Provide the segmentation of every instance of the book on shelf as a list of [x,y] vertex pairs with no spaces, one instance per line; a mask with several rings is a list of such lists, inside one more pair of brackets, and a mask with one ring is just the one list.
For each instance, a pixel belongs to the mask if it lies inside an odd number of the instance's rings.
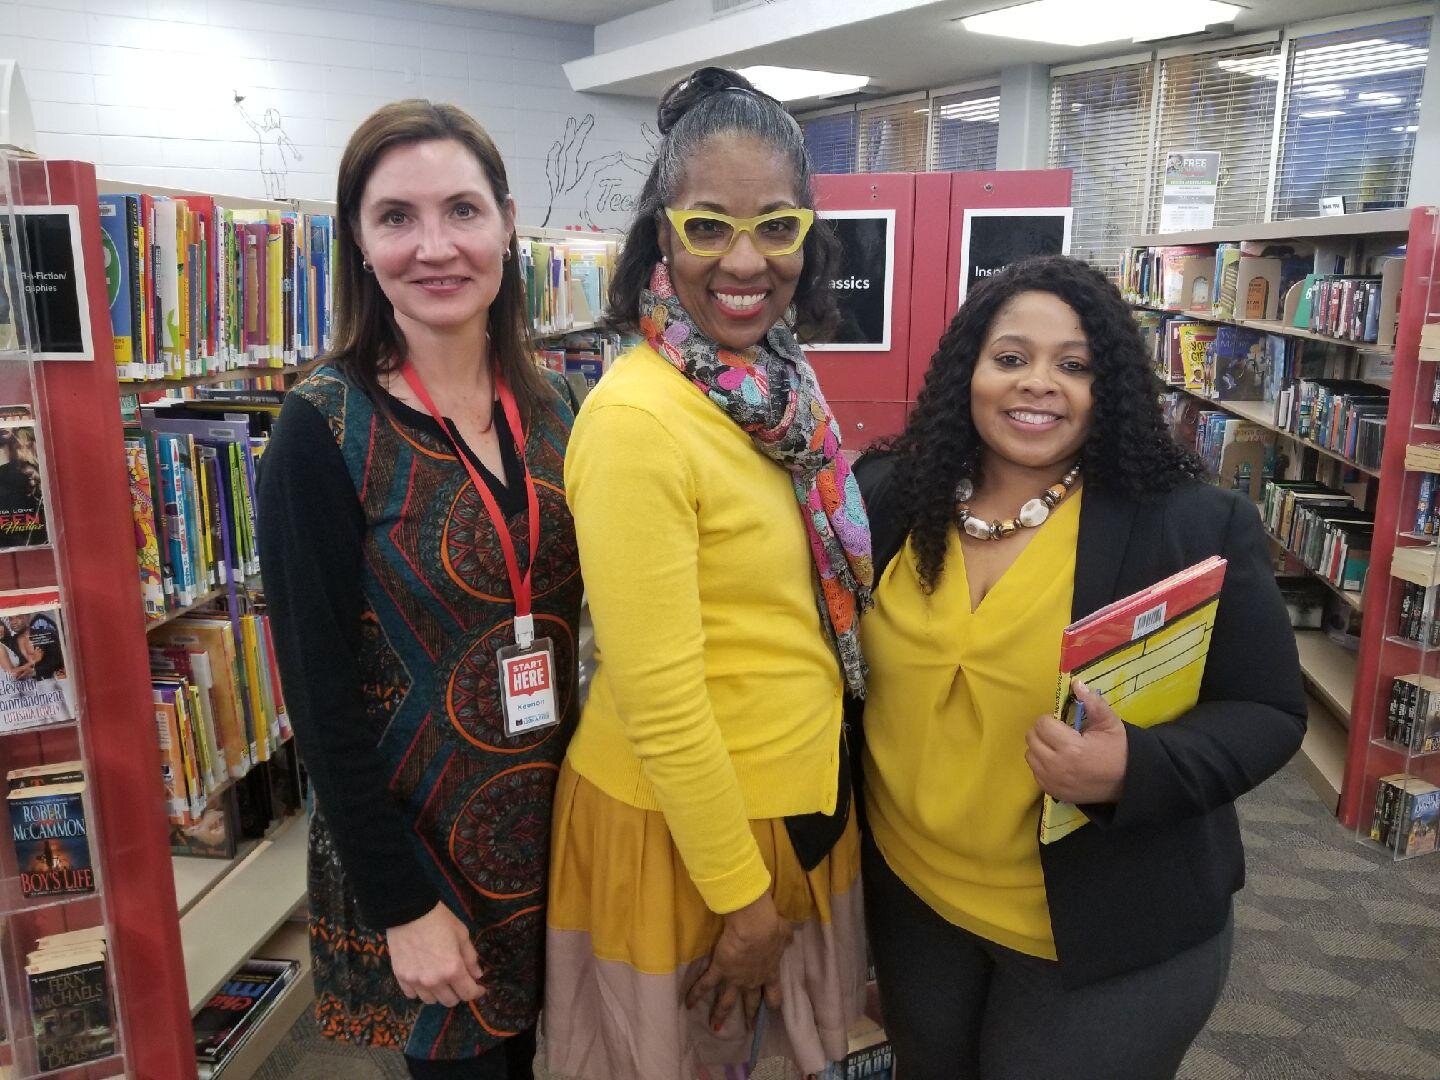
[[613,267],[618,255],[618,242],[578,231],[572,239],[534,239],[521,235],[518,239],[521,275],[526,287],[527,312],[532,329],[539,333],[564,332],[575,326],[588,326],[599,319],[603,311]]
[[122,381],[176,379],[254,365],[277,367],[309,361],[331,345],[335,243],[334,216],[275,209],[235,209],[207,195],[164,196],[140,193],[99,196],[117,374]]
[[169,818],[172,826],[188,828],[204,823],[207,807],[228,781],[246,776],[256,764],[269,760],[292,735],[279,679],[268,615],[260,610],[235,617],[187,615],[151,632],[152,693]]
[[45,545],[49,543],[43,479],[39,461],[35,417],[29,405],[17,404],[0,407],[0,551]]
[[202,1080],[219,1072],[231,1059],[251,1034],[263,1021],[290,985],[298,978],[300,965],[294,960],[255,957],[243,964],[195,1015],[193,1023],[196,1058]]
[[42,938],[27,956],[26,973],[32,1027],[40,1071],[48,1072],[106,1058],[115,1052],[114,1014],[110,996],[107,942],[102,930],[98,928]]
[[1214,399],[1220,401],[1234,400],[1253,401],[1263,400],[1266,381],[1267,352],[1265,342],[1266,335],[1240,327],[1220,326],[1215,331],[1205,366],[1208,377],[1207,386]]
[[[1114,602],[1067,627],[1063,633],[1053,716],[1083,731],[1082,713],[1071,684],[1079,678],[1127,723],[1145,728],[1173,720],[1195,705],[1198,698],[1227,564],[1225,558],[1211,557],[1138,592]],[[1082,810],[1046,795],[1043,800],[1040,829],[1041,844],[1056,842],[1089,822]]]
[[94,870],[89,842],[89,828],[84,802],[85,780],[74,782],[54,783],[31,787],[12,787],[8,793],[9,815],[22,895],[27,898],[89,893],[95,890]]
[[8,792],[57,784],[81,783],[85,777],[83,762],[76,760],[67,760],[8,770],[6,775]]
[[76,719],[74,684],[67,671],[63,628],[58,587],[51,586],[32,589],[0,591],[0,733]]

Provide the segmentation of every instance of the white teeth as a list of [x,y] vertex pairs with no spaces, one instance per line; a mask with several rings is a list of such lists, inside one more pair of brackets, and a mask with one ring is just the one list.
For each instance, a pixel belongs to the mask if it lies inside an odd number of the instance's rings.
[[1006,413],[1012,418],[1024,424],[1043,425],[1059,418],[1053,414],[1013,410]]
[[746,310],[754,307],[763,302],[767,294],[753,294],[741,295],[716,292],[715,296],[725,306],[740,310]]

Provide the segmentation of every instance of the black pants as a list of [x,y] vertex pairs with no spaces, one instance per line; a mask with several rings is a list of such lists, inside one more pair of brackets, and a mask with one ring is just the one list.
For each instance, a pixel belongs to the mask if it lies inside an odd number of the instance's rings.
[[1158,965],[1069,991],[1060,984],[1057,963],[1009,950],[947,922],[896,877],[867,836],[862,851],[866,909],[885,1025],[895,1049],[898,1076],[913,1080],[1170,1080],[1216,1004],[1228,974],[1233,936],[1233,920],[1218,936]]
[[455,1060],[424,1060],[406,1056],[405,1060],[412,1080],[533,1080],[533,1070],[537,1049],[535,1028],[506,1039],[489,1051],[477,1057]]

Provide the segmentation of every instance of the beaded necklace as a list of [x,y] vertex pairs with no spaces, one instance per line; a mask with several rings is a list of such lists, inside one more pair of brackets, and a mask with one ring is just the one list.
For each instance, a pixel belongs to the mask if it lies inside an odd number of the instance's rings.
[[968,535],[980,540],[1001,540],[1013,535],[1021,528],[1036,528],[1047,520],[1052,509],[1059,504],[1074,485],[1080,474],[1081,466],[1078,461],[1058,483],[1048,488],[1039,496],[1024,503],[1015,517],[1004,520],[987,521],[971,514],[968,504],[974,493],[974,484],[969,478],[963,479],[956,485],[955,496],[957,504],[957,523]]

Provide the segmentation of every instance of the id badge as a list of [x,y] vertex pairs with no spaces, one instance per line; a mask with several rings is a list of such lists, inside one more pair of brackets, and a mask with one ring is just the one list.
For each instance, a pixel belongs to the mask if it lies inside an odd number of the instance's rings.
[[553,646],[550,638],[535,638],[527,648],[517,644],[504,646],[497,650],[502,704],[505,717],[505,732],[508,737],[518,737],[560,723],[560,718],[555,691]]

